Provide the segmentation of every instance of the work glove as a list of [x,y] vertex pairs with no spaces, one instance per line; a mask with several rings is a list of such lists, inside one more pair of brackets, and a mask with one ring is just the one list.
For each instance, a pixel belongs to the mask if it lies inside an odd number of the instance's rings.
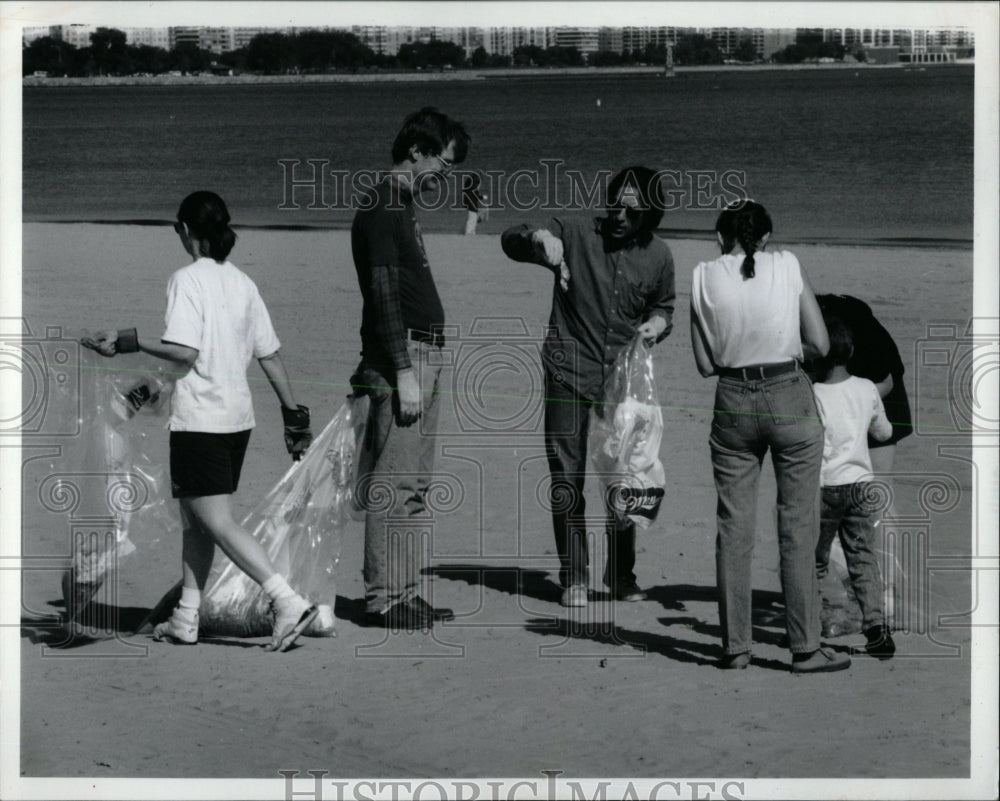
[[284,437],[287,451],[292,457],[293,461],[299,461],[312,442],[313,437],[310,427],[310,418],[309,409],[305,406],[300,404],[296,409],[288,409],[282,405],[282,415],[284,427]]
[[111,357],[120,353],[134,353],[139,351],[137,333],[135,327],[116,331],[103,331],[96,338],[84,337],[80,340],[82,345],[101,354],[106,357]]

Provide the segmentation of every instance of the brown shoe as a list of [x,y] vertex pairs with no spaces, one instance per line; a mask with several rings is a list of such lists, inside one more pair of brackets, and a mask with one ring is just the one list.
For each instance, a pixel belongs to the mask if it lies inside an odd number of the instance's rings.
[[432,629],[434,622],[434,617],[430,605],[423,606],[413,603],[409,600],[404,600],[393,604],[385,613],[369,612],[366,616],[366,625],[384,628],[394,631],[426,631]]
[[747,668],[751,661],[751,656],[749,652],[744,652],[738,654],[726,655],[719,661],[718,666],[720,669],[731,670],[738,670]]
[[794,654],[791,669],[792,673],[799,674],[834,672],[844,670],[850,667],[851,661],[849,656],[832,650],[828,648],[820,648],[810,654]]
[[455,616],[454,612],[451,608],[443,607],[433,607],[425,600],[421,596],[417,595],[409,599],[410,605],[417,607],[423,610],[425,614],[429,614],[435,622],[449,621],[454,620]]
[[627,602],[636,602],[648,599],[647,593],[640,588],[634,580],[630,579],[618,579],[609,585],[613,596],[617,600]]

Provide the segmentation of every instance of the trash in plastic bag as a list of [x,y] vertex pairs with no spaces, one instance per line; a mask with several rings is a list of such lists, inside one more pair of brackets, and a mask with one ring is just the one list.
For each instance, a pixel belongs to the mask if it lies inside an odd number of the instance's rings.
[[150,456],[160,450],[149,441],[165,435],[165,424],[175,377],[160,360],[130,361],[127,368],[82,350],[79,397],[54,399],[50,412],[79,415],[79,435],[60,440],[60,464],[52,466],[53,486],[47,490],[52,497],[77,496],[77,508],[93,519],[107,522],[104,536],[79,537],[73,545],[70,568],[63,575],[62,586],[67,617],[78,620],[112,571],[121,565],[122,560],[136,550],[136,540],[143,547],[179,528],[176,504],[171,501],[165,460]]
[[[293,588],[319,606],[319,615],[305,631],[305,636],[334,637],[335,572],[340,553],[344,526],[351,521],[355,480],[356,420],[366,415],[367,398],[350,396],[323,431],[315,438],[303,458],[292,466],[240,524],[262,544],[278,572],[285,576]],[[202,596],[199,617],[201,633],[243,637],[270,636],[273,622],[268,602],[260,586],[218,550]],[[167,617],[179,598],[179,583],[164,596],[148,619],[150,625]]]
[[601,481],[609,507],[617,516],[627,519],[641,528],[648,528],[657,516],[664,495],[665,475],[659,454],[663,423],[652,366],[652,357],[640,335],[618,355],[603,391],[602,402],[596,406],[591,423],[592,461]]

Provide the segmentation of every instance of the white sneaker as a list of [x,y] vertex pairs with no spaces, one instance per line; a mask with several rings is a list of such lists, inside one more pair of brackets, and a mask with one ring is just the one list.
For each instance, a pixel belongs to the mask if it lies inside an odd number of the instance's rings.
[[573,584],[565,589],[560,600],[561,605],[565,607],[586,607],[588,604],[588,594],[587,587],[582,584]]
[[264,650],[279,652],[285,651],[291,646],[318,615],[318,607],[298,595],[283,601],[272,601],[272,610],[274,614],[273,633],[271,642],[266,646]]
[[157,641],[166,641],[175,644],[190,645],[197,644],[198,638],[198,628],[199,620],[197,611],[193,611],[193,620],[189,622],[179,617],[176,608],[171,617],[166,621],[155,626],[153,633],[153,639]]

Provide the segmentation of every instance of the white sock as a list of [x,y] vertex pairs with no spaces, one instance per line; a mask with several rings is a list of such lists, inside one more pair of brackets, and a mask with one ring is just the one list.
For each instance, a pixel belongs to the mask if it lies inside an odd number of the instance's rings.
[[179,606],[197,611],[200,606],[200,600],[201,592],[196,588],[185,587],[182,588]]
[[280,601],[296,597],[297,593],[293,590],[286,580],[282,575],[275,573],[261,585],[265,594],[273,601]]

